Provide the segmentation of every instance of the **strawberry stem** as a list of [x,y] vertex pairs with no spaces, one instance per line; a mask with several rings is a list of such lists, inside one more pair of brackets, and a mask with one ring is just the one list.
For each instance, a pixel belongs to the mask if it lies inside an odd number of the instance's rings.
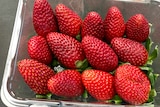
[[149,25],[149,34],[151,34],[153,30],[152,28],[152,24],[150,22]]
[[154,80],[156,81],[159,76],[159,74],[154,74]]

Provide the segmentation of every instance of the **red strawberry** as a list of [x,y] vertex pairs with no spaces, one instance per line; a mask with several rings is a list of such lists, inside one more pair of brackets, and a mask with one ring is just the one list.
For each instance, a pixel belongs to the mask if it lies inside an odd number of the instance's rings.
[[89,12],[85,18],[82,26],[82,37],[86,36],[87,35],[91,35],[98,38],[102,40],[104,36],[104,32],[103,21],[100,15],[96,12],[92,11],[93,12]]
[[54,94],[58,96],[64,97],[68,97],[70,98],[80,96],[84,91],[84,87],[82,83],[81,75],[78,71],[74,70],[65,70],[63,71],[58,73],[54,76],[49,79],[48,84],[48,89]]
[[25,81],[28,85],[35,93],[40,94],[45,94],[49,93],[48,86],[47,88],[47,83],[50,77],[51,79],[52,75],[53,77],[55,73],[54,72],[51,68],[44,64],[32,59],[24,59],[20,61],[19,60],[18,67],[19,71],[22,76],[23,77]]
[[38,35],[45,36],[50,32],[52,32],[57,31],[58,27],[57,26],[56,18],[53,12],[52,8],[48,2],[47,0],[35,0],[34,4],[33,13],[33,23],[35,30],[38,34]]
[[47,42],[47,41],[44,37],[40,36],[33,36],[28,42],[28,52],[29,56],[33,59],[35,59],[41,62],[46,64],[50,64],[52,60],[52,54],[51,50],[50,50],[48,45]]
[[107,41],[109,42],[115,37],[122,37],[124,35],[125,29],[125,22],[123,17],[120,11],[117,7],[114,6],[110,8],[107,13],[105,18],[104,22],[105,36]]
[[87,70],[83,71],[82,76],[82,81],[86,89],[92,97],[93,97],[98,100],[107,100],[112,99],[115,94],[114,87],[114,78],[110,73],[103,71],[98,70],[94,70],[90,69],[91,70]]
[[78,60],[80,61],[84,60],[84,56],[82,50],[81,43],[79,42],[75,39],[67,35],[55,32],[54,32],[47,34],[47,40],[51,50],[52,50],[53,53],[64,66],[68,68],[76,68],[76,64],[75,64]]
[[55,11],[58,22],[59,29],[61,33],[74,37],[78,35],[80,32],[82,21],[79,15],[69,8],[63,4],[58,4],[56,7]]
[[141,14],[137,14],[133,16],[127,21],[126,26],[126,36],[127,38],[135,40],[139,42],[143,42],[148,38],[149,34],[149,24],[146,18]]
[[82,40],[82,47],[86,56],[86,57],[88,61],[91,65],[93,68],[109,72],[113,70],[117,67],[118,63],[118,58],[117,56],[111,48],[104,42],[95,37],[91,36],[85,36]]
[[124,62],[128,62],[132,64],[132,65],[141,66],[145,64],[147,62],[148,58],[148,53],[146,49],[141,43],[125,38],[114,38],[111,42],[112,47],[115,52],[118,56],[120,61]]
[[115,76],[115,85],[116,91],[121,98],[127,102],[131,104],[138,105],[143,103],[147,101],[149,97],[149,93],[151,88],[150,82],[148,78],[145,73],[144,73],[137,67],[132,65],[126,64],[120,66],[116,69]]

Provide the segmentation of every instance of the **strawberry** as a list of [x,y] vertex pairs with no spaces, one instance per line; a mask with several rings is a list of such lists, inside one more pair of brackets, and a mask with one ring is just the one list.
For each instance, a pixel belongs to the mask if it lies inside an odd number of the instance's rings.
[[113,70],[117,67],[118,63],[118,58],[117,56],[111,48],[104,42],[95,37],[91,36],[85,36],[82,40],[82,47],[86,56],[86,57],[88,61],[91,65],[93,68],[109,72]]
[[115,94],[114,87],[114,77],[109,73],[104,71],[91,69],[90,69],[83,71],[82,76],[82,81],[86,89],[92,97],[93,97],[98,100],[107,100],[112,99]]
[[47,34],[47,40],[50,47],[50,48],[55,56],[56,56],[60,63],[64,65],[65,67],[70,68],[76,68],[76,64],[74,64],[78,61],[80,61],[84,60],[84,57],[82,49],[81,43],[79,42],[75,39],[67,35],[60,33],[54,32]]
[[148,58],[148,52],[144,46],[142,46],[144,45],[140,43],[126,38],[117,38],[119,37],[112,39],[111,43],[112,47],[112,48],[118,56],[120,61],[124,62],[128,62],[132,64],[132,65],[141,66],[145,64],[147,62]]
[[45,36],[50,32],[53,32],[58,30],[56,18],[53,11],[51,6],[50,5],[47,0],[35,0],[34,4],[33,13],[33,23],[35,30],[36,31],[38,35]]
[[116,6],[111,6],[113,7],[109,8],[108,13],[107,11],[106,16],[104,20],[104,21],[105,37],[108,43],[109,41],[109,44],[111,40],[115,37],[122,37],[124,35],[125,29],[125,22],[123,17],[120,11]]
[[50,50],[48,45],[47,42],[47,41],[44,37],[40,36],[33,36],[28,42],[28,52],[29,56],[33,59],[35,59],[41,62],[46,64],[50,64],[52,60],[52,54],[51,50]]
[[18,69],[20,73],[24,79],[25,81],[28,85],[35,93],[40,94],[45,94],[49,93],[48,86],[47,88],[47,83],[50,77],[51,79],[52,75],[53,77],[55,73],[54,72],[51,68],[44,64],[37,61],[38,60],[30,59],[24,59],[18,62]]
[[149,34],[149,24],[147,19],[141,14],[137,14],[133,16],[127,21],[126,26],[126,36],[127,38],[135,40],[139,42],[143,42],[148,38]]
[[58,96],[71,98],[79,96],[84,92],[84,87],[82,83],[81,74],[76,70],[71,70],[67,69],[69,70],[65,70],[58,73],[54,76],[49,79],[48,81],[48,85],[47,85],[49,90],[54,94]]
[[92,11],[88,13],[83,22],[82,27],[82,33],[81,31],[82,37],[83,37],[87,35],[91,35],[96,37],[102,40],[104,36],[104,32],[103,21],[101,17],[97,12],[93,11]]
[[149,93],[151,89],[150,81],[149,80],[145,73],[144,73],[136,66],[134,66],[129,64],[125,64],[120,66],[116,69],[115,74],[115,88],[117,93],[122,99],[131,104],[136,105],[142,104],[147,101],[149,97]]
[[74,37],[78,35],[80,32],[82,21],[79,15],[75,12],[66,6],[67,5],[62,4],[58,4],[55,9],[56,16],[58,23],[59,29],[61,33]]

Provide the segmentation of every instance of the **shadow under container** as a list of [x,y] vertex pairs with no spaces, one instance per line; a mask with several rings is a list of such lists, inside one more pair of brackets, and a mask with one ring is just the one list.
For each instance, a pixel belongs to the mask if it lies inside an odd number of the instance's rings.
[[[37,99],[35,98],[35,94],[26,84],[17,69],[17,62],[25,58],[29,58],[27,50],[27,43],[30,37],[34,36],[37,33],[35,33],[32,21],[32,16],[33,6],[34,0],[19,0],[13,31],[7,58],[4,73],[1,90],[1,98],[5,105],[9,106],[10,107],[19,107],[17,106],[24,107],[59,107],[69,107],[73,106],[80,107],[129,107],[129,105],[122,105],[102,104],[98,104],[95,100],[88,103],[86,103],[79,101],[67,101],[57,100]],[[157,1],[149,1],[151,0],[142,1],[136,2],[139,0],[134,1],[130,0],[95,0],[48,0],[51,5],[53,10],[58,3],[63,3],[76,12],[84,19],[87,13],[91,11],[96,11],[102,16],[103,20],[105,16],[108,9],[112,6],[116,6],[119,8],[123,15],[126,22],[131,16],[132,16],[137,13],[140,13],[144,15],[152,25],[152,31],[153,31],[150,36],[154,42],[154,44],[159,45],[160,43],[160,3]],[[157,79],[156,86],[157,95],[155,98],[155,107],[156,107],[160,106],[160,78]],[[160,74],[160,56],[158,56],[158,57],[154,62],[153,64],[154,72]]]

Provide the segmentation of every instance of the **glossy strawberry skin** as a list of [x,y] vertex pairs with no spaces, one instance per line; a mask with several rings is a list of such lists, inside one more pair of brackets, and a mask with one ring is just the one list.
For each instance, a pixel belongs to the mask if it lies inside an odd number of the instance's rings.
[[125,38],[114,38],[111,42],[112,48],[115,52],[119,58],[120,61],[124,62],[128,62],[132,64],[132,65],[141,66],[145,64],[147,62],[148,58],[148,53],[146,49],[141,43]]
[[113,6],[114,7],[109,8],[108,13],[107,11],[106,16],[104,20],[104,21],[105,37],[108,43],[110,43],[111,40],[115,37],[122,37],[124,35],[125,29],[125,22],[123,17],[120,11],[117,7]]
[[133,40],[140,42],[143,42],[148,38],[149,34],[149,24],[147,19],[141,14],[137,14],[133,16],[127,21],[126,26],[126,37]]
[[98,38],[102,40],[104,37],[104,30],[103,21],[101,17],[97,12],[93,11],[92,11],[88,13],[83,22],[82,27],[82,33],[81,31],[82,37],[83,37],[87,35],[91,35]]
[[98,100],[103,100],[101,101],[112,99],[115,94],[114,85],[114,77],[112,75],[107,72],[98,70],[90,69],[91,70],[87,70],[83,71],[82,76],[82,81],[87,91],[88,91],[91,96]]
[[35,0],[33,10],[33,23],[35,30],[37,33],[37,34],[45,37],[49,32],[53,32],[58,30],[56,18],[52,9],[52,8],[47,0]]
[[62,64],[66,67],[69,68],[74,68],[72,69],[76,68],[76,64],[75,63],[79,60],[83,61],[85,57],[83,53],[82,47],[80,42],[79,42],[75,39],[67,35],[60,33],[54,32],[47,34],[47,39],[49,46],[53,53],[60,62]]
[[55,9],[55,12],[58,23],[59,29],[61,33],[74,37],[78,35],[80,32],[81,27],[82,23],[82,21],[79,15],[75,12],[66,6],[67,5],[62,4],[58,4]]
[[58,96],[71,98],[74,97],[80,96],[84,91],[84,87],[82,83],[81,74],[76,70],[71,70],[67,69],[69,70],[65,70],[58,73],[54,76],[49,79],[48,84],[48,89],[54,94]]
[[124,100],[129,103],[135,105],[137,105],[142,104],[148,100],[149,97],[150,87],[151,89],[150,82],[148,79],[148,78],[145,73],[144,73],[136,66],[134,66],[129,64],[125,64],[120,66],[116,69],[115,76],[115,86],[117,94]]
[[28,53],[31,58],[39,61],[43,63],[48,65],[49,64],[51,63],[52,59],[52,53],[48,46],[47,41],[44,37],[40,36],[33,36],[33,37],[29,39],[28,44]]
[[18,69],[23,78],[29,87],[37,94],[45,94],[49,93],[48,86],[47,88],[47,83],[50,78],[55,75],[54,71],[51,68],[44,64],[37,61],[38,60],[28,59],[24,59],[18,62]]
[[114,51],[111,49],[109,45],[108,45],[104,42],[95,37],[91,36],[85,36],[82,40],[82,47],[84,51],[86,57],[88,61],[91,65],[93,68],[109,72],[113,70],[117,67],[118,63],[118,58]]

